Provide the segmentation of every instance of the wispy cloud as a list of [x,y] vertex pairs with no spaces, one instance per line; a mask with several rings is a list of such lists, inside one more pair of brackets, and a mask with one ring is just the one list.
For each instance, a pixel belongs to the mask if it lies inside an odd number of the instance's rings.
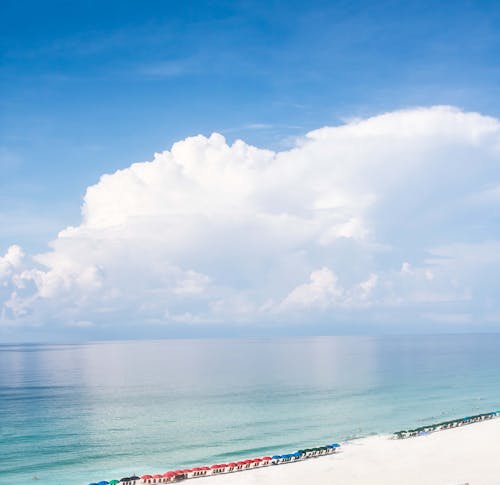
[[194,72],[193,68],[194,64],[191,60],[185,59],[180,60],[170,60],[153,62],[139,66],[136,71],[139,76],[152,79],[164,79],[176,77]]

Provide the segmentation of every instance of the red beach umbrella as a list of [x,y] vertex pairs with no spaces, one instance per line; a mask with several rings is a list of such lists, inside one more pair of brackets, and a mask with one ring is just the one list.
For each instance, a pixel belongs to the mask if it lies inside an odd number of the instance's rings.
[[259,458],[256,458],[251,461],[253,462],[259,462],[263,461]]
[[268,456],[266,456],[262,458],[264,459],[262,460],[271,460],[272,458]]
[[140,479],[145,480],[153,478],[151,475],[144,475],[140,477],[142,478]]
[[160,474],[156,474],[151,477],[155,479],[162,478],[164,477]]
[[220,467],[219,465],[215,464],[210,467],[212,469],[216,469]]
[[165,472],[163,475],[164,478],[170,478],[176,475],[175,474],[175,473],[171,471],[167,471],[169,472]]
[[230,463],[226,466],[233,467],[237,466],[237,464],[232,462]]
[[238,466],[243,465],[247,464],[246,463],[245,461],[238,461],[237,464]]

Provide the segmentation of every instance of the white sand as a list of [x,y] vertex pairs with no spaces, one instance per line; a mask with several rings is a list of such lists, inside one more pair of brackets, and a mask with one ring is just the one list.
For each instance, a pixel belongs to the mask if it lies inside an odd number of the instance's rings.
[[500,418],[438,432],[423,436],[401,440],[393,440],[383,436],[371,437],[343,444],[341,453],[285,465],[273,466],[266,468],[200,479],[199,485],[251,484],[268,485],[324,484],[347,485],[353,484],[414,485],[500,485]]

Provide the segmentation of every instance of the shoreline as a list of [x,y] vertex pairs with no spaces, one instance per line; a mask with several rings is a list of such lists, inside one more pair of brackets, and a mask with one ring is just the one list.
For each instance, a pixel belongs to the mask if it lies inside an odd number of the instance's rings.
[[[408,462],[408,454],[413,458],[416,445],[388,444],[388,442],[408,442],[453,431],[457,432],[471,427],[472,424],[483,426],[483,435],[486,429],[497,434],[486,440],[492,443],[500,438],[500,420],[496,420],[500,415],[500,410],[433,424],[409,430],[403,430],[391,434],[362,437],[347,441],[341,446],[335,443],[330,445],[304,449],[291,453],[244,460],[222,464],[166,472],[162,474],[136,476],[119,480],[95,482],[88,485],[121,485],[173,483],[197,478],[218,479],[227,478],[227,483],[254,483],[249,474],[255,477],[257,472],[262,472],[259,476],[259,483],[265,483],[266,477],[270,479],[273,484],[281,475],[287,483],[303,483],[289,467],[279,466],[289,464],[304,465],[303,470],[307,469],[311,475],[320,475],[317,479],[324,483],[330,476],[341,474],[342,483],[363,483],[354,477],[352,472],[361,464],[370,477],[370,483],[388,483],[388,477],[394,467],[390,466],[391,461],[377,459],[369,454],[375,449],[389,448],[393,463]],[[309,470],[310,464],[319,458],[329,458],[330,463],[337,461],[341,463],[348,461],[343,470],[333,467],[326,476],[320,471],[326,467],[327,461],[321,461],[322,467]],[[431,443],[439,443],[437,451],[457,449],[457,444],[449,442],[449,434],[444,437],[430,439]],[[364,448],[366,456],[352,458],[356,447]],[[470,438],[479,433],[478,428],[474,432],[464,433],[470,436],[466,446],[470,446]],[[439,472],[439,468],[424,464],[422,468]],[[484,425],[496,421],[498,426],[486,428]],[[500,484],[500,468],[498,474],[498,482],[488,482]],[[348,458],[340,459],[344,453],[348,453]],[[373,481],[378,472],[382,476]],[[366,465],[367,463],[372,465],[373,471]],[[463,462],[465,457],[455,459]],[[450,467],[454,468],[455,464],[449,463]],[[441,467],[446,460],[441,460]],[[462,431],[462,442],[465,435]],[[484,442],[484,438],[478,441]],[[291,467],[296,471],[297,467]]]
[[246,473],[207,477],[207,483],[215,485],[237,484],[282,485],[330,484],[355,485],[466,485],[500,485],[500,463],[497,444],[500,439],[500,418],[486,421],[476,422],[469,425],[447,429],[406,439],[393,439],[393,435],[379,435],[356,439],[343,443],[339,454],[317,457],[316,459],[296,462],[293,466],[267,468],[251,470]]

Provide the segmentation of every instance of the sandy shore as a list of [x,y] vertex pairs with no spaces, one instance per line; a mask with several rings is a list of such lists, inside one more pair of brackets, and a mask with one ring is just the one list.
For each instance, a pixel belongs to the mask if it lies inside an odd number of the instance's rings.
[[396,485],[500,485],[500,419],[495,419],[404,440],[393,440],[383,436],[365,438],[343,444],[341,453],[286,465],[276,466],[244,472],[201,479],[199,485],[252,484],[267,485],[299,485],[312,484],[329,485],[371,484]]

